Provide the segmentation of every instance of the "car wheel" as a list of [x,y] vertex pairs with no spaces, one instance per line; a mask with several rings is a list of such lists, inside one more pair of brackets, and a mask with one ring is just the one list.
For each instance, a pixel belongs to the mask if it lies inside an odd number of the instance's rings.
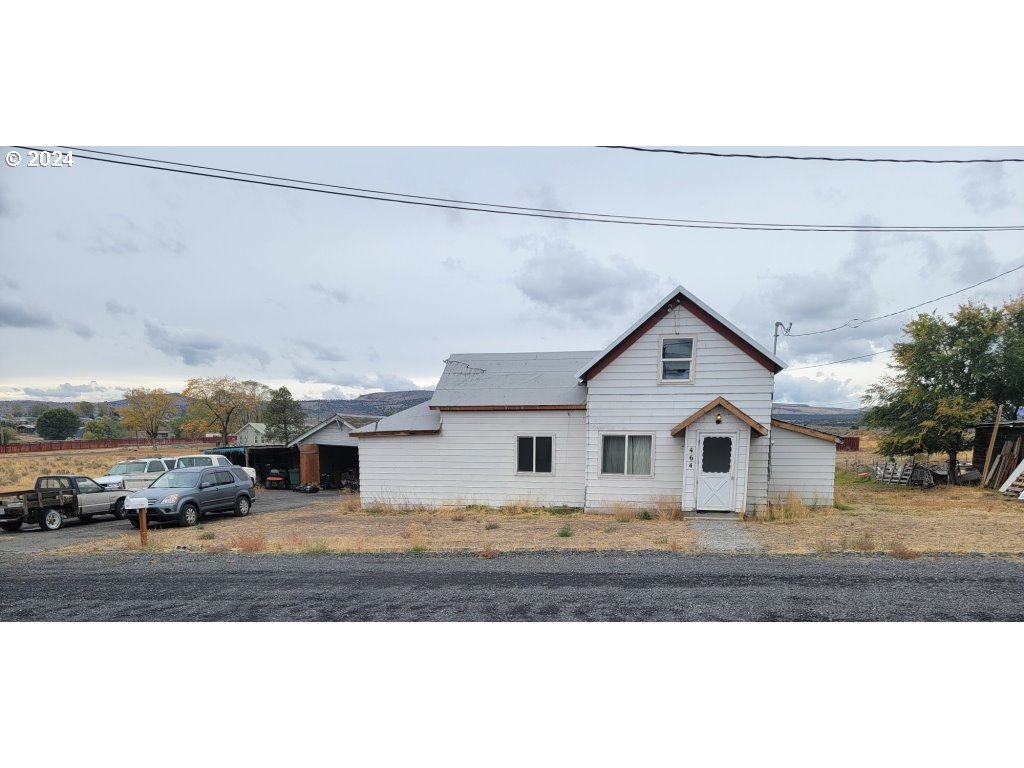
[[125,499],[121,498],[116,501],[113,513],[114,518],[120,520],[124,519],[127,515],[124,509],[124,500]]
[[249,499],[246,495],[242,494],[236,500],[234,511],[235,516],[246,516],[249,514],[251,505]]
[[199,509],[193,504],[186,504],[182,509],[179,515],[179,524],[183,527],[190,527],[197,524],[199,520]]
[[41,530],[54,531],[60,529],[63,523],[63,515],[58,509],[44,510],[40,525]]
[[129,521],[132,527],[137,529],[140,528],[140,523],[139,518],[135,517],[137,518],[129,518]]
[[19,530],[23,524],[23,520],[16,520],[12,521],[6,521],[0,522],[0,529],[11,532]]

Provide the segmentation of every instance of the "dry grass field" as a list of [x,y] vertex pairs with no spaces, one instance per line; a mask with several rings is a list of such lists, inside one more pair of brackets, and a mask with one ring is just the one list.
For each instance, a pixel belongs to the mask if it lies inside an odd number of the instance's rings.
[[[341,497],[313,498],[301,509],[270,514],[257,514],[244,518],[220,516],[194,528],[162,527],[150,530],[148,549],[165,550],[187,547],[209,552],[298,552],[303,553],[469,551],[486,558],[507,551],[546,550],[640,550],[693,551],[697,537],[685,521],[652,515],[648,520],[623,510],[613,515],[585,514],[578,511],[552,511],[516,506],[500,509],[363,509],[356,494],[346,494]],[[140,548],[138,532],[134,531],[109,540],[60,549],[58,554],[79,554]]]
[[208,446],[195,444],[163,445],[154,448],[148,445],[104,449],[26,453],[0,454],[0,492],[19,490],[33,487],[36,477],[45,474],[82,474],[92,477],[102,476],[118,461],[141,456],[174,456],[200,452]]
[[[861,452],[837,453],[836,501],[832,507],[811,508],[791,499],[777,508],[775,516],[783,519],[747,521],[746,528],[770,553],[796,553],[850,551],[890,552],[896,557],[912,558],[925,553],[1024,553],[1024,503],[1007,495],[975,486],[956,486],[940,485],[930,489],[885,485],[859,476],[860,472],[886,458],[876,453],[877,441],[869,434],[861,437]],[[960,460],[970,459],[965,451]]]

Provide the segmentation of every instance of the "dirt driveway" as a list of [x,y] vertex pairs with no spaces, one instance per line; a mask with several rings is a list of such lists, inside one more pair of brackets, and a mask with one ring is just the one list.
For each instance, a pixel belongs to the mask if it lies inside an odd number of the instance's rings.
[[[74,546],[94,546],[100,550],[130,540],[138,541],[138,532],[125,520],[118,521],[108,516],[101,516],[87,523],[74,519],[67,520],[62,528],[56,531],[44,531],[36,526],[26,526],[16,532],[0,532],[0,555],[5,553],[32,554],[56,550]],[[236,520],[240,524],[263,515],[305,508],[317,508],[337,505],[341,491],[324,491],[318,494],[305,494],[288,491],[275,491],[259,490],[250,516],[244,520]],[[216,531],[236,519],[230,513],[211,515],[205,518],[202,525],[204,530]],[[164,532],[176,529],[172,524],[154,527],[154,538],[160,537]]]

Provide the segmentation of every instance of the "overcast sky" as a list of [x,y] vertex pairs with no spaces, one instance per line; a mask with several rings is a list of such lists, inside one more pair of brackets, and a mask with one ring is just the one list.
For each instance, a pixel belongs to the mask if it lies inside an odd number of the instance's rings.
[[[893,311],[963,287],[1024,263],[1024,232],[910,235],[713,231],[551,221],[408,206],[278,189],[82,160],[72,168],[0,167],[0,399],[114,399],[131,386],[160,386],[178,392],[189,377],[227,375],[288,387],[298,398],[349,397],[376,390],[434,386],[450,353],[602,349],[675,284],[683,285],[770,349],[775,320],[792,322],[794,335]],[[106,150],[340,185],[513,205],[659,217],[815,224],[988,225],[1024,223],[1024,165],[914,165],[800,162],[684,157],[590,148],[457,149],[135,148]],[[885,369],[886,354],[873,359],[779,374],[775,393],[779,402],[850,405]],[[907,314],[840,332],[780,340],[779,354],[793,368],[885,350],[898,339]],[[788,153],[915,157],[1022,157],[1022,148],[788,148]],[[925,308],[945,313],[967,298],[999,303],[1024,291],[1024,271]]]

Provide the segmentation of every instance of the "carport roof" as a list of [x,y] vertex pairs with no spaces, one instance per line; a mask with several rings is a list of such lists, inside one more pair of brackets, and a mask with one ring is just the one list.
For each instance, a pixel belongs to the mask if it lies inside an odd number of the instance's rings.
[[[288,444],[289,448],[305,441],[312,436],[335,423],[342,429],[348,428],[349,433],[355,432],[358,427],[374,423],[379,420],[379,417],[349,415],[336,413],[318,424],[314,426]],[[359,422],[358,424],[352,422]]]
[[441,427],[441,415],[438,411],[429,409],[429,402],[424,402],[353,431],[353,435],[359,438],[378,435],[429,434],[439,432]]

